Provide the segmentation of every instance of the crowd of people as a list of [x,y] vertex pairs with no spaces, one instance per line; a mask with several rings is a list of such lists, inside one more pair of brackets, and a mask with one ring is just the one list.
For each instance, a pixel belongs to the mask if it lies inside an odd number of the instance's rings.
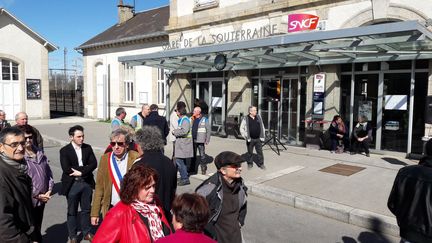
[[[243,242],[241,228],[244,224],[247,211],[247,189],[241,176],[243,162],[247,162],[248,168],[252,168],[254,162],[260,169],[265,169],[261,143],[265,136],[263,121],[254,106],[249,107],[249,113],[241,122],[240,129],[247,146],[247,153],[240,155],[231,151],[223,151],[214,158],[216,172],[198,186],[193,193],[176,194],[177,186],[190,185],[189,176],[197,171],[200,165],[202,174],[206,174],[208,162],[214,159],[205,153],[205,148],[210,142],[210,127],[208,119],[203,112],[209,108],[197,105],[190,116],[186,111],[186,103],[179,101],[169,123],[159,114],[157,105],[144,105],[139,113],[132,118],[130,126],[123,121],[126,116],[125,108],[118,108],[112,123],[107,149],[98,162],[91,145],[84,143],[84,128],[79,125],[71,126],[68,133],[71,142],[60,149],[60,163],[63,172],[61,178],[62,186],[60,193],[66,197],[68,238],[70,243],[78,242],[78,228],[83,239],[95,243],[126,242],[146,242],[167,243],[171,242],[236,243]],[[0,218],[0,242],[42,242],[41,229],[45,205],[52,197],[54,182],[48,159],[44,152],[42,136],[39,131],[28,123],[28,115],[24,112],[17,113],[13,127],[5,118],[5,112],[0,110]],[[418,164],[404,167],[398,173],[388,200],[388,208],[396,216],[403,242],[432,242],[431,211],[432,203],[429,191],[432,187],[432,139],[425,144],[425,155]],[[351,145],[352,154],[362,149],[369,157],[369,144],[372,140],[372,128],[366,117],[360,115],[349,142],[346,126],[340,116],[335,116],[329,128],[332,152]],[[171,158],[165,156],[164,151],[167,141],[172,142],[173,154]],[[92,173],[97,168],[96,181]],[[177,182],[177,170],[181,179]],[[255,147],[257,154],[252,153]]]
[[[223,242],[242,243],[242,235],[240,230],[246,215],[246,188],[241,177],[241,163],[253,159],[252,154],[241,155],[226,151],[219,154],[214,158],[207,154],[205,149],[210,143],[211,125],[205,113],[209,108],[198,102],[189,114],[185,102],[178,101],[169,125],[165,118],[159,115],[157,105],[144,105],[139,113],[132,117],[130,124],[125,123],[126,111],[121,107],[116,110],[116,115],[111,124],[111,131],[105,152],[98,161],[91,145],[84,142],[85,135],[84,127],[77,125],[70,127],[68,131],[70,142],[59,150],[61,170],[62,169],[60,194],[65,196],[68,235],[69,243],[75,243],[82,239],[91,242]],[[47,157],[44,153],[42,136],[36,128],[28,124],[28,115],[23,112],[17,113],[14,127],[5,118],[5,113],[0,110],[0,185],[3,197],[0,197],[0,242],[42,242],[41,228],[45,205],[52,197],[54,181]],[[198,167],[203,175],[207,173],[207,165],[213,161],[218,171],[197,187],[196,193],[176,194],[177,186],[190,185],[189,176],[198,173]],[[164,149],[168,142],[172,142],[173,152],[171,159],[164,154]],[[253,127],[250,135],[253,139],[256,132]],[[262,151],[258,161],[263,165]]]

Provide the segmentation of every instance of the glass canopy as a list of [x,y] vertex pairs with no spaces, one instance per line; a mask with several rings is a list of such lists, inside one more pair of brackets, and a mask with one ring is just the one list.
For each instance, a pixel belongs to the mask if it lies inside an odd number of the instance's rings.
[[143,65],[167,69],[175,73],[189,73],[219,71],[214,68],[214,58],[219,54],[225,54],[227,61],[227,65],[223,70],[239,70],[314,65],[339,64],[343,63],[387,61],[422,59],[432,59],[432,33],[427,26],[416,21],[407,21],[327,31],[317,31],[305,33],[276,35],[268,38],[235,42],[190,48],[163,51],[140,55],[135,55],[119,57],[119,62],[126,62],[132,65]]

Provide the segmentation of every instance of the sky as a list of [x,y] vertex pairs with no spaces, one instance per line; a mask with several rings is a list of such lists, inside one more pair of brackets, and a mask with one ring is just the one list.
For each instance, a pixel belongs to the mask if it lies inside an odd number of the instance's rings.
[[[75,63],[79,66],[82,66],[82,55],[73,49],[115,24],[118,20],[117,9],[118,0],[0,0],[0,7],[4,8],[34,31],[59,48],[58,50],[50,53],[49,58],[49,68],[63,68],[64,64],[64,48],[67,48],[67,68],[72,68]],[[135,0],[136,12],[140,12],[160,6],[165,6],[169,4],[169,0]],[[134,0],[123,0],[124,4],[128,4],[133,5]]]

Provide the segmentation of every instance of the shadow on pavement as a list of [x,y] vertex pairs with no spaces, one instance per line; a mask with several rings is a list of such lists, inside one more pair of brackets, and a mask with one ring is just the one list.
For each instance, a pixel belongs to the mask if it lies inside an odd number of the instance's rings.
[[57,224],[53,225],[46,229],[46,232],[44,236],[43,234],[42,240],[43,238],[43,242],[54,242],[58,243],[67,242],[68,240],[68,231],[66,222],[65,222],[61,224]]
[[347,236],[343,236],[342,238],[342,242],[345,243],[391,243],[391,242],[385,235],[381,233],[383,231],[382,226],[382,222],[377,218],[372,218],[370,224],[371,222],[371,231],[373,232],[361,232],[358,237],[357,239],[358,241],[352,238]]
[[404,162],[394,158],[387,157],[383,157],[382,159],[387,162],[391,164],[398,165],[408,165],[408,164]]

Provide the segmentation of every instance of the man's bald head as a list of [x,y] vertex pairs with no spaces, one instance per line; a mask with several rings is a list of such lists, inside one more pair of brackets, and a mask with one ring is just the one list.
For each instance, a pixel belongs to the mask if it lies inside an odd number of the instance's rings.
[[15,116],[15,120],[17,125],[22,126],[27,125],[28,123],[28,117],[26,113],[24,112],[18,112]]

